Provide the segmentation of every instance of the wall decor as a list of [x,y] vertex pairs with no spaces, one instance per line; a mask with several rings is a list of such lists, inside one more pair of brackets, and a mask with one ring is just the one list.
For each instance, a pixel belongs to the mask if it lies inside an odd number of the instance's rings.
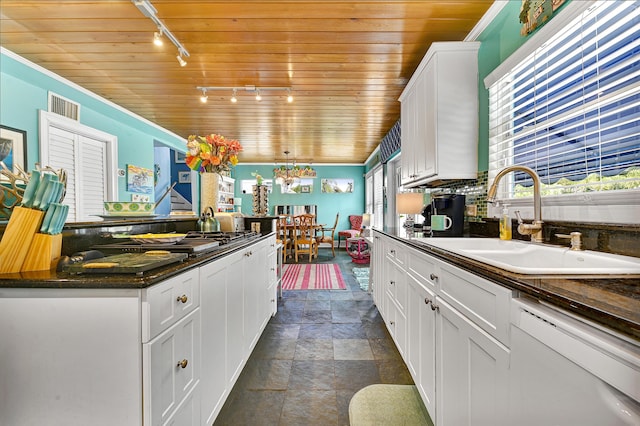
[[179,172],[178,173],[178,182],[181,183],[191,183],[191,172],[189,171],[181,171]]
[[[6,166],[10,170],[14,173],[18,171],[16,167],[19,167],[23,170],[25,170],[26,158],[27,135],[25,131],[5,126],[0,126],[0,159]],[[0,175],[0,180],[10,180],[3,175]]]
[[300,178],[292,183],[288,184],[284,183],[280,185],[282,194],[294,194],[309,193],[313,192],[313,183],[314,183],[313,179]]
[[550,20],[552,16],[565,2],[565,0],[522,0],[522,4],[519,16],[519,21],[522,25],[521,31],[521,35],[525,36],[532,33]]
[[352,193],[354,186],[354,179],[344,179],[339,178],[335,179],[321,179],[321,192],[326,193]]
[[133,165],[127,165],[127,191],[132,192],[146,194],[150,194],[153,192],[154,174],[153,170]]
[[310,193],[311,191],[311,186],[309,185],[301,185],[301,193]]
[[184,164],[186,163],[186,153],[175,151],[175,163],[179,163]]

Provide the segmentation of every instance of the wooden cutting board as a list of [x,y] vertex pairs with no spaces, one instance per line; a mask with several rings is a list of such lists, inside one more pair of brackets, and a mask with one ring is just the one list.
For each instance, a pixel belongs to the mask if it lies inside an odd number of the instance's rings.
[[187,258],[187,254],[183,253],[173,253],[155,250],[144,253],[125,253],[87,261],[80,263],[68,265],[64,267],[65,271],[76,274],[84,273],[101,274],[142,274],[147,271],[170,264],[182,261]]

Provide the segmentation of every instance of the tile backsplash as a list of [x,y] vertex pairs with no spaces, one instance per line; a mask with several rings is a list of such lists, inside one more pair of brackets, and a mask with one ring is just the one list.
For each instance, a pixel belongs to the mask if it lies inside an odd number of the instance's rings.
[[[568,245],[567,241],[557,237],[556,234],[568,234],[572,232],[582,232],[583,249],[640,257],[640,224],[583,223],[571,221],[545,221],[543,229],[545,242],[557,245]],[[488,171],[478,172],[478,179],[450,181],[436,188],[431,189],[431,193],[435,194],[446,193],[465,195],[466,206],[475,205],[477,209],[476,217],[465,215],[465,236],[488,237],[497,237],[499,233],[498,218],[488,218],[487,201],[488,179]],[[514,219],[513,226],[513,239],[529,240],[529,236],[522,236],[516,231],[517,223]]]

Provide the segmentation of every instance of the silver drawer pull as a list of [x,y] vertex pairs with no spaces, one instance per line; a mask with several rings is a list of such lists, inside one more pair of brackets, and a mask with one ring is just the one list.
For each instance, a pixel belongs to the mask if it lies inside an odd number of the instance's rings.
[[434,311],[438,311],[439,313],[439,306],[433,303],[431,303],[431,309]]
[[431,302],[431,300],[427,297],[425,297],[424,301],[426,305],[429,305]]
[[390,285],[395,285],[395,281],[391,280],[393,281],[390,281]]
[[181,360],[183,361],[178,362],[177,367],[181,367],[182,369],[186,368],[188,364],[188,360],[186,359]]
[[438,280],[438,276],[433,273],[430,274],[430,279],[433,281]]
[[177,297],[176,301],[184,303],[187,303],[188,299],[188,297],[187,296],[183,294],[182,296]]

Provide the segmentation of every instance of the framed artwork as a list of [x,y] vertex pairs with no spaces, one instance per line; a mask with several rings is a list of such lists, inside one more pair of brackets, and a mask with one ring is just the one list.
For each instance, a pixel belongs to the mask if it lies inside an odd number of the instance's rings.
[[175,163],[185,163],[186,159],[186,153],[175,151]]
[[149,194],[153,193],[154,181],[154,174],[153,170],[133,165],[127,165],[127,191],[136,193]]
[[354,186],[354,179],[344,179],[339,178],[335,179],[321,179],[321,192],[326,193],[352,193]]
[[[26,154],[27,142],[26,131],[0,125],[0,159],[7,167],[15,173],[19,167],[25,170],[26,162]],[[0,174],[0,179],[5,180],[9,179],[1,175]]]
[[300,193],[310,193],[311,189],[310,185],[302,185],[300,189],[301,189]]
[[191,183],[191,172],[187,171],[181,171],[179,172],[178,173],[178,179],[179,183]]

